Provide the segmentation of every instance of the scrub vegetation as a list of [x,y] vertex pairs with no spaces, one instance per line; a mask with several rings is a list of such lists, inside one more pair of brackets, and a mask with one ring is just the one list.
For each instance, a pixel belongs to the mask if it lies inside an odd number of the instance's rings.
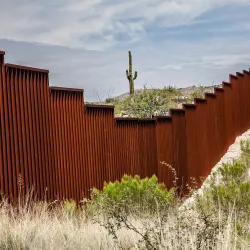
[[[103,190],[93,189],[91,199],[83,199],[80,206],[72,200],[66,200],[62,202],[55,201],[50,203],[45,201],[41,202],[35,201],[31,192],[24,197],[20,197],[16,206],[11,206],[3,196],[1,196],[0,209],[0,249],[143,249],[250,249],[250,186],[248,170],[249,171],[250,141],[241,141],[242,154],[240,159],[223,164],[211,177],[209,184],[201,192],[197,192],[197,187],[188,187],[191,191],[188,195],[180,197],[177,191],[179,187],[174,186],[169,190],[162,184],[158,183],[157,177],[143,178],[136,176],[124,175],[121,181],[104,183]],[[195,198],[187,204],[183,202],[191,195]],[[176,177],[175,170],[163,162],[163,167],[169,167]]]
[[120,117],[128,117],[149,118],[153,116],[169,115],[169,109],[174,108],[181,108],[183,103],[193,103],[195,98],[204,98],[204,92],[211,92],[213,88],[200,86],[196,87],[194,86],[190,88],[182,89],[178,89],[172,86],[166,86],[161,89],[152,88],[150,89],[145,84],[143,90],[137,90],[132,94],[128,94],[117,97],[111,98],[113,97],[107,98],[103,104],[110,104],[114,105],[115,109],[115,116]]

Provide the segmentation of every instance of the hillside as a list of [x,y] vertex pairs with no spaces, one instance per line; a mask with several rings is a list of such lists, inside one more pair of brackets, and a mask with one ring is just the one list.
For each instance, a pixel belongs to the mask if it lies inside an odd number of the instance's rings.
[[169,115],[169,109],[174,108],[181,108],[183,103],[193,103],[194,98],[200,98],[204,97],[204,93],[209,92],[213,92],[214,87],[218,87],[218,84],[213,86],[192,86],[184,88],[177,88],[170,86],[166,86],[161,89],[150,89],[145,86],[144,89],[135,90],[135,92],[133,95],[129,95],[129,93],[125,93],[121,95],[114,97],[107,98],[104,102],[99,102],[94,104],[109,104],[115,106],[115,117],[130,117],[147,118],[158,115]]

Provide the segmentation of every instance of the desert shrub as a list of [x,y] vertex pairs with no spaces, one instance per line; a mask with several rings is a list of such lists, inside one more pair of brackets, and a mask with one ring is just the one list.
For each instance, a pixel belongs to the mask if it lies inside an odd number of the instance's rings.
[[243,155],[248,154],[246,155],[250,155],[250,140],[241,140],[240,143],[240,147]]
[[146,118],[150,118],[154,116],[160,116],[169,115],[169,109],[174,108],[180,108],[182,103],[193,103],[195,98],[204,98],[206,87],[199,85],[198,88],[194,89],[192,93],[185,93],[173,86],[169,85],[162,88],[148,88],[146,84],[145,84],[142,90],[136,90],[135,93],[126,95],[121,98],[119,97],[107,97],[103,103],[110,104],[114,105],[114,111],[116,116],[129,117]]
[[125,99],[119,101],[118,99],[112,100],[107,100],[111,103],[115,105],[115,114],[121,114],[130,117],[146,118],[151,117],[154,115],[167,115],[170,108],[175,107],[178,101],[174,101],[170,98],[179,96],[180,92],[174,87],[170,86],[166,86],[162,89],[148,89],[144,84],[144,89],[126,97]]
[[144,211],[151,212],[155,211],[157,208],[161,209],[165,208],[170,205],[173,200],[173,195],[172,191],[167,190],[164,184],[158,184],[158,179],[154,174],[151,178],[147,178],[141,179],[137,174],[133,177],[128,175],[124,175],[120,182],[118,181],[113,182],[105,183],[102,191],[94,188],[92,192],[91,199],[88,205],[88,211],[96,211],[100,209],[104,211],[118,207],[123,210],[128,210],[128,208],[135,208],[140,210],[140,212]]
[[172,91],[170,92],[166,89],[161,90],[155,89],[148,91],[148,90],[145,85],[144,90],[141,92],[137,94],[129,96],[124,102],[123,104],[122,111],[129,116],[133,116],[141,118],[151,117],[155,114],[166,114],[170,106],[170,100],[169,98]]
[[211,240],[215,242],[216,238],[221,230],[225,230],[225,226],[228,225],[228,220],[232,220],[235,224],[235,228],[232,228],[230,233],[233,234],[239,235],[239,237],[250,237],[249,230],[246,226],[250,220],[250,183],[248,180],[248,170],[245,164],[240,161],[234,161],[222,164],[222,166],[218,168],[218,171],[212,175],[212,179],[210,185],[203,190],[202,194],[198,195],[195,200],[195,209],[198,213],[203,226],[200,230],[200,234],[197,241],[197,245],[201,246],[202,244],[200,239],[204,239]]
[[240,143],[240,147],[242,152],[241,157],[241,161],[248,166],[250,165],[250,140],[241,140]]
[[191,99],[198,98],[204,98],[205,96],[204,97],[205,90],[203,89],[206,89],[202,86],[199,86],[197,90],[196,90],[192,93],[191,93],[190,97]]
[[[119,181],[105,183],[102,191],[95,189],[92,192],[92,199],[88,202],[87,212],[91,219],[97,222],[102,226],[107,229],[108,233],[116,240],[118,239],[117,234],[123,227],[134,232],[140,236],[142,239],[137,243],[147,249],[155,249],[162,242],[159,239],[163,228],[163,224],[166,222],[169,208],[173,202],[174,194],[172,191],[168,191],[164,185],[158,183],[158,179],[155,175],[150,178],[144,178],[142,179],[137,175],[133,177],[125,174],[119,183]],[[138,228],[137,222],[138,220],[142,221],[142,227]]]
[[118,102],[116,98],[112,97],[109,97],[105,99],[105,103],[110,104],[116,104]]
[[165,93],[172,94],[177,96],[181,95],[180,94],[176,87],[174,87],[170,85],[166,86],[165,85],[161,92],[164,94],[164,93],[167,94]]
[[247,166],[243,163],[239,161],[233,160],[232,162],[224,163],[223,162],[222,166],[218,168],[218,172],[217,173],[220,179],[219,180],[220,185],[227,187],[233,184],[235,184],[238,186],[247,179]]
[[77,205],[75,201],[71,199],[70,200],[66,199],[67,200],[64,200],[62,205],[63,207],[64,212],[69,215],[71,216],[76,214],[78,212]]
[[221,206],[227,210],[230,205],[234,205],[237,210],[243,207],[246,208],[250,203],[250,183],[248,179],[248,168],[245,163],[240,160],[233,160],[232,162],[224,163],[218,169],[215,174],[213,172],[209,187],[206,188],[203,196],[206,196],[212,199],[213,203]]

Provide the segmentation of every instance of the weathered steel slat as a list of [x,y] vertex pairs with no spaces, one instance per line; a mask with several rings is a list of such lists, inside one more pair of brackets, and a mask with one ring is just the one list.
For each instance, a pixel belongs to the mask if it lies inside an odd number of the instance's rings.
[[25,180],[24,160],[23,147],[22,142],[23,140],[21,136],[21,127],[24,125],[21,123],[21,119],[20,115],[23,111],[22,107],[21,109],[20,98],[21,94],[19,88],[20,83],[21,71],[17,69],[18,70],[14,70],[14,91],[15,99],[14,97],[15,105],[15,113],[16,111],[15,120],[16,124],[14,124],[17,135],[16,133],[15,138],[15,142],[17,150],[16,152],[16,156],[19,174],[18,172],[18,193],[19,195],[24,195],[25,191],[24,187],[26,183]]
[[40,94],[41,102],[41,112],[42,122],[43,136],[44,164],[46,180],[46,184],[45,187],[47,190],[47,198],[48,200],[52,200],[53,195],[52,176],[51,167],[52,163],[51,160],[51,156],[50,135],[50,125],[48,117],[48,100],[49,102],[48,95],[48,89],[47,74],[40,74],[41,76],[40,80],[41,88]]
[[184,190],[185,188],[185,184],[187,181],[187,171],[186,167],[187,163],[186,139],[185,120],[185,111],[182,109],[171,109],[170,112],[172,118],[173,128],[173,153],[174,151],[173,160],[173,166],[177,174],[178,178],[179,178],[177,183],[180,188],[181,186]]
[[173,143],[172,132],[173,126],[172,121],[172,117],[157,117],[157,122],[156,126],[157,130],[157,141],[158,163],[158,174],[159,182],[164,182],[168,188],[173,187],[174,182],[173,184],[174,179],[173,178],[173,174],[169,166],[160,163],[164,162],[172,167],[173,167]]
[[195,104],[185,104],[182,109],[172,109],[170,117],[161,117],[140,119],[134,118],[114,118],[114,107],[110,105],[83,105],[83,89],[78,89],[55,87],[49,87],[48,70],[34,68],[11,64],[4,64],[4,52],[0,51],[0,185],[1,191],[10,196],[11,200],[15,201],[20,194],[28,191],[34,184],[38,199],[57,199],[72,198],[78,201],[85,195],[90,195],[90,189],[94,187],[101,189],[104,181],[114,181],[122,178],[125,173],[133,175],[137,174],[143,177],[155,175],[169,187],[173,186],[173,174],[166,165],[161,165],[160,161],[164,161],[172,166],[176,171],[179,178],[178,185],[183,185],[193,177],[199,180],[199,176],[206,176],[237,136],[249,128],[250,124],[250,74],[247,70],[230,76],[230,83],[223,82],[223,88],[215,88],[214,93],[207,93],[204,99],[195,98]]
[[0,50],[0,120],[1,118],[0,125],[1,125],[0,130],[0,179],[0,184],[1,192],[4,193],[10,193],[8,192],[7,183],[7,170],[6,141],[6,137],[4,119],[4,90],[5,76],[4,57],[4,52]]
[[19,110],[18,115],[19,115],[18,120],[19,125],[20,123],[19,130],[19,138],[18,140],[20,144],[20,161],[22,161],[22,165],[21,166],[23,174],[24,182],[24,194],[26,194],[29,190],[29,178],[28,159],[27,144],[27,140],[25,126],[26,126],[25,121],[25,115],[24,100],[23,85],[25,80],[24,77],[24,72],[21,70],[19,70],[18,86],[19,100],[19,104],[16,105],[19,106]]
[[17,184],[17,177],[18,171],[15,159],[16,152],[16,148],[14,142],[14,133],[16,130],[14,132],[13,123],[13,100],[14,102],[13,93],[13,74],[12,70],[7,70],[7,78],[8,100],[8,114],[10,133],[10,152],[11,164],[9,167],[9,186],[10,184],[12,190],[10,199],[11,197],[12,199],[12,195],[14,200],[17,200],[17,191],[18,193]]

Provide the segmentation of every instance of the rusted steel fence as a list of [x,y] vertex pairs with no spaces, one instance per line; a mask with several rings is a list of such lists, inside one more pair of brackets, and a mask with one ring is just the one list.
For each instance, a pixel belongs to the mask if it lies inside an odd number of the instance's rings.
[[114,118],[114,107],[101,105],[84,105],[83,90],[57,87],[49,87],[49,72],[45,70],[4,63],[4,52],[0,52],[0,187],[2,192],[9,196],[11,200],[16,200],[20,192],[24,193],[33,188],[38,199],[59,199],[72,198],[78,201],[85,196],[89,196],[93,187],[102,188],[104,182],[119,180],[125,174],[133,175],[137,174],[143,177],[157,175],[160,181],[171,187],[174,179],[173,173],[167,165],[160,163],[165,162],[176,171],[178,178],[178,185],[186,184],[192,176],[198,180],[200,176],[206,177],[210,172],[212,167],[217,163],[238,135],[250,128],[250,71],[244,71],[235,75],[230,75],[229,82],[222,82],[222,88],[215,88],[213,93],[206,93],[205,99],[195,98],[194,104],[184,104],[182,109],[171,109],[170,116],[156,117],[149,119],[125,118]]

